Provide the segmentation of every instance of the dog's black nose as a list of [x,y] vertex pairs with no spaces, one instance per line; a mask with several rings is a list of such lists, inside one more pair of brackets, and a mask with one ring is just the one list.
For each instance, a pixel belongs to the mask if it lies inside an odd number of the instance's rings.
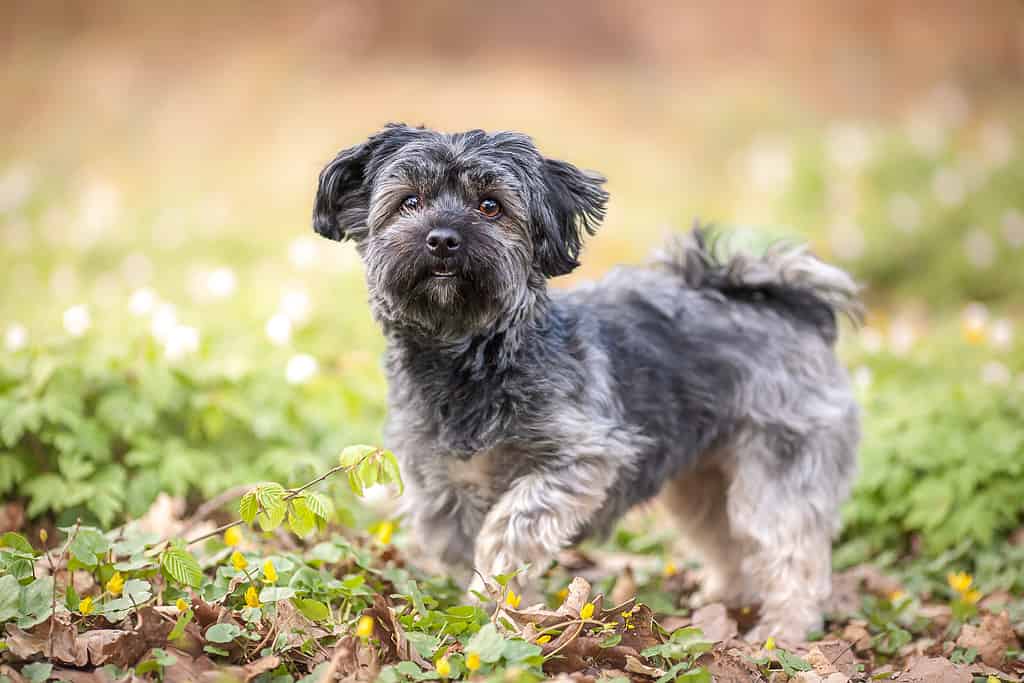
[[446,257],[457,251],[461,245],[461,238],[458,232],[451,228],[444,227],[442,228],[435,228],[430,231],[427,237],[426,242],[427,248],[431,255],[440,258]]

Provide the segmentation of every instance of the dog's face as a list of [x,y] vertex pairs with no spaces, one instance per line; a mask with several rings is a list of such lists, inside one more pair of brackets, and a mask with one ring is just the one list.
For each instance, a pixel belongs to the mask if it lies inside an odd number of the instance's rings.
[[366,265],[368,285],[375,314],[386,323],[441,338],[458,338],[489,328],[523,305],[532,291],[543,287],[545,278],[568,273],[576,267],[584,232],[592,234],[603,216],[607,195],[601,187],[604,179],[563,162],[544,158],[525,135],[507,132],[489,134],[479,130],[450,134],[392,124],[360,145],[342,151],[320,174],[313,218],[315,231],[333,240],[354,239]]

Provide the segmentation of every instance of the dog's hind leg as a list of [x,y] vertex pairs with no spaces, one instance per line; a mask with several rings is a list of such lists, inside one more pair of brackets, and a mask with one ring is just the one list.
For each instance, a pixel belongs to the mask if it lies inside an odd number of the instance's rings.
[[771,636],[792,642],[805,640],[809,631],[821,628],[824,604],[831,592],[831,542],[839,523],[839,507],[846,495],[854,468],[854,443],[840,430],[820,430],[798,437],[788,436],[786,442],[761,434],[746,440],[737,456],[735,472],[729,488],[727,506],[729,521],[735,535],[748,543],[749,555],[743,560],[743,574],[760,596],[761,620],[746,637],[754,642]]
[[742,566],[745,544],[733,536],[726,508],[728,479],[718,466],[706,466],[684,472],[666,485],[658,499],[672,514],[677,526],[682,533],[685,552],[692,551],[701,562],[703,576],[700,589],[691,599],[692,603],[700,605],[721,602],[731,606],[745,605],[755,601],[757,596],[752,594],[742,575]]

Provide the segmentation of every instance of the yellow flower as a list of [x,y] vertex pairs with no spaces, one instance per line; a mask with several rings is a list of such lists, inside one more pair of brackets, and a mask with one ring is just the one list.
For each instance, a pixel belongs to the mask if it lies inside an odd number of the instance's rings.
[[564,602],[568,595],[568,588],[563,588],[555,593],[555,597],[561,602]]
[[539,644],[545,644],[551,641],[551,636],[549,635],[542,635],[536,639],[536,643]]
[[516,595],[514,591],[509,590],[506,599],[506,605],[513,608],[518,608],[520,604],[521,600],[521,595]]
[[469,652],[465,659],[465,665],[469,671],[474,672],[478,670],[481,665],[480,655],[475,652]]
[[106,584],[107,591],[112,595],[116,597],[122,594],[124,586],[124,579],[119,571],[116,571]]
[[768,637],[764,644],[764,649],[769,652],[773,651],[776,647],[776,645],[774,637]]
[[243,538],[241,531],[237,526],[228,529],[224,532],[223,541],[228,547],[235,547],[239,545]]
[[257,591],[254,585],[250,585],[246,591],[244,597],[246,605],[253,608],[258,608],[260,604]]
[[580,613],[580,618],[585,620],[589,619],[593,616],[595,608],[594,604],[592,602],[588,602],[581,608]]
[[374,621],[373,617],[364,614],[358,621],[356,629],[356,635],[360,638],[364,640],[368,639],[373,634],[374,628]]
[[975,590],[970,590],[962,594],[963,601],[969,604],[975,604],[981,599],[982,595],[981,591]]
[[451,673],[451,666],[447,657],[442,657],[436,661],[435,667],[437,672],[442,678],[447,678]]
[[271,560],[267,559],[263,566],[264,581],[268,583],[276,583],[278,576],[275,568]]
[[904,598],[906,594],[900,590],[895,590],[890,593],[888,597],[889,601],[894,604],[900,602]]
[[1000,679],[993,675],[989,675],[986,680],[986,683],[1000,683]]
[[177,598],[175,605],[178,611],[182,613],[186,612],[189,608],[188,603],[182,598]]
[[45,545],[48,539],[48,531],[44,528],[40,528],[38,534],[40,541]]
[[954,574],[950,573],[947,577],[947,581],[950,587],[957,592],[963,595],[969,591],[973,581],[972,575],[962,572],[958,573]]
[[236,570],[241,571],[245,569],[248,565],[248,562],[244,556],[237,550],[231,553],[230,560],[232,565]]
[[670,561],[665,564],[663,569],[663,573],[665,577],[670,577],[675,575],[678,571],[676,564]]
[[384,545],[390,544],[393,533],[395,529],[395,525],[393,521],[388,520],[381,523],[378,527],[375,538],[379,544]]
[[90,615],[93,611],[93,602],[92,598],[87,596],[88,597],[83,598],[79,603],[78,611],[83,615]]
[[985,322],[979,319],[965,319],[962,323],[962,329],[964,337],[969,344],[976,345],[982,343],[985,339],[986,335]]

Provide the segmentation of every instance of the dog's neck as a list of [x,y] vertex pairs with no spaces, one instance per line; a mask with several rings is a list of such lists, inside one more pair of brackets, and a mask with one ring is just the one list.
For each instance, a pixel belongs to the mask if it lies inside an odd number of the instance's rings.
[[[416,419],[437,441],[439,447],[457,457],[467,458],[478,452],[494,447],[509,430],[510,423],[542,403],[539,396],[545,386],[542,371],[565,346],[565,329],[558,322],[546,290],[532,291],[529,299],[489,329],[457,339],[442,340],[392,327],[386,331],[388,347],[387,368],[390,384],[415,391],[414,396],[392,396],[392,410],[396,401],[408,403],[397,410],[416,412]],[[537,381],[524,381],[522,376],[538,373]]]

